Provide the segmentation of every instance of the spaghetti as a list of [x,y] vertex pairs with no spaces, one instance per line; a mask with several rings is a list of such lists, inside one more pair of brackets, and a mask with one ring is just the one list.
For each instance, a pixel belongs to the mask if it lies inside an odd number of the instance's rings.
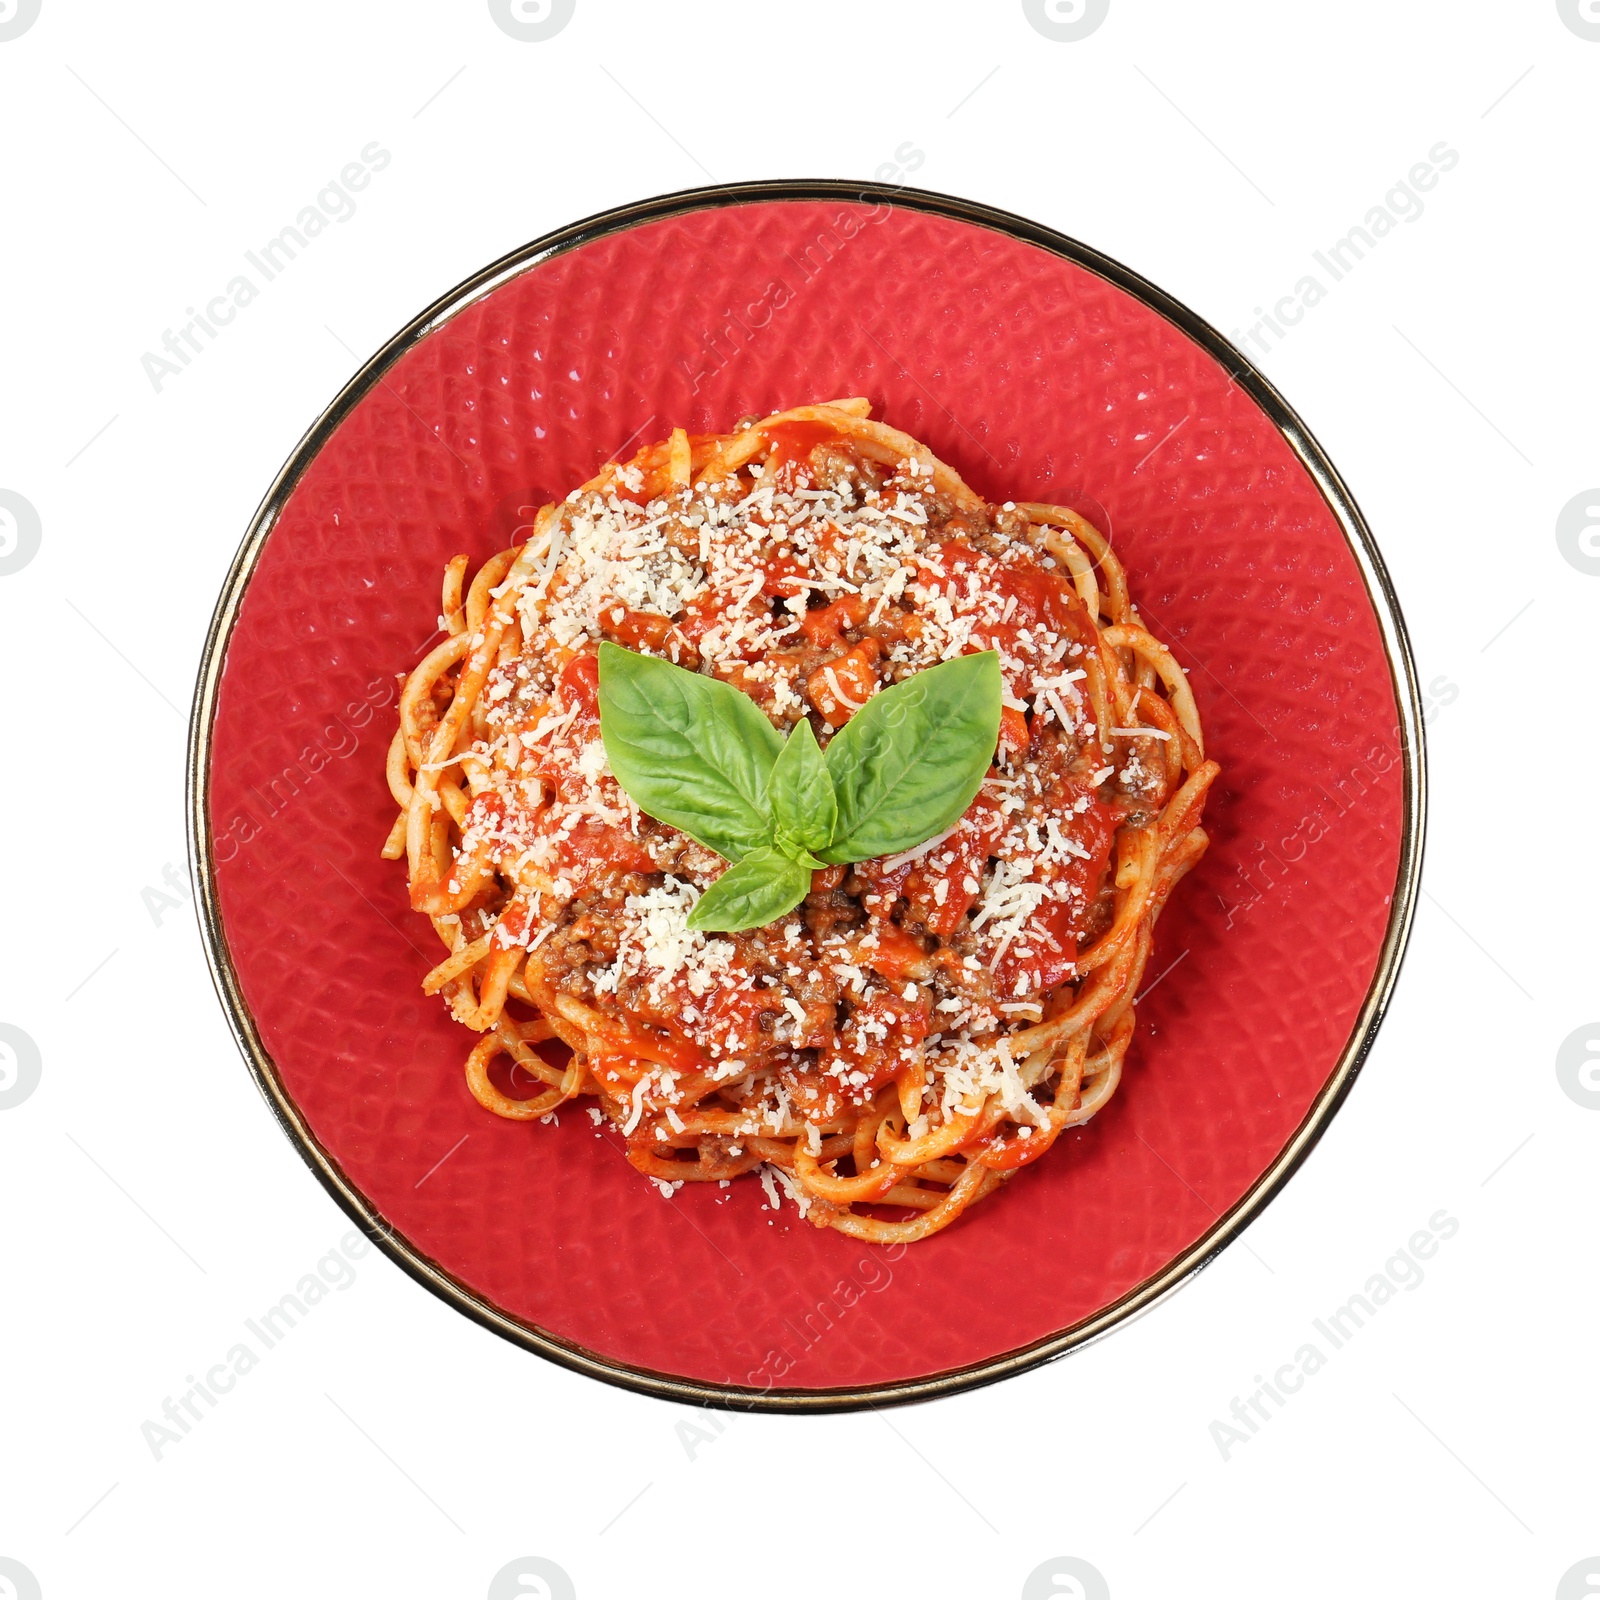
[[[412,907],[429,917],[447,952],[423,981],[479,1039],[466,1059],[467,1086],[483,1107],[506,1119],[543,1119],[579,1095],[625,1142],[628,1161],[670,1195],[682,1181],[723,1183],[758,1170],[774,1208],[785,1193],[813,1223],[878,1243],[911,1242],[941,1230],[1102,1108],[1118,1088],[1157,918],[1173,886],[1207,848],[1201,809],[1215,775],[1184,670],[1141,622],[1107,538],[1066,506],[986,503],[925,447],[849,399],[746,420],[730,435],[672,434],[538,512],[526,542],[491,557],[468,583],[465,554],[445,568],[441,641],[407,677],[386,773],[400,812],[382,853],[408,861]],[[729,935],[688,930],[688,913],[727,864],[703,845],[641,813],[608,771],[597,711],[598,645],[604,639],[719,678],[750,696],[783,732],[806,716],[823,745],[874,693],[968,651],[997,650],[1006,684],[999,745],[983,789],[954,827],[901,855],[816,871],[804,902],[768,926]]]

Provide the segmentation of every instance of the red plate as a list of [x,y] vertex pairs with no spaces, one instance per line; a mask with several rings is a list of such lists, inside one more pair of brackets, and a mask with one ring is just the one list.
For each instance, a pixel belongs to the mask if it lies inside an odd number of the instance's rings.
[[[668,196],[593,219],[521,249],[444,297],[372,359],[311,430],[268,495],[243,545],[214,619],[197,695],[191,763],[192,841],[215,980],[253,1072],[296,1144],[337,1198],[412,1275],[493,1329],[578,1370],[660,1395],[793,1409],[879,1403],[968,1387],[1057,1355],[1152,1303],[1229,1241],[1285,1180],[1331,1117],[1370,1044],[1398,967],[1417,887],[1424,781],[1417,690],[1402,623],[1374,544],[1331,464],[1267,381],[1200,319],[1113,261],[1023,219],[941,196],[821,182],[762,184]],[[394,722],[394,674],[416,662],[435,624],[442,564],[460,550],[477,562],[508,543],[527,512],[674,425],[723,431],[740,415],[857,393],[952,464],[985,496],[1074,503],[1114,538],[1141,611],[1187,666],[1221,776],[1206,810],[1213,847],[1162,917],[1126,1078],[1110,1108],[950,1229],[908,1249],[882,1250],[768,1211],[755,1182],[659,1195],[575,1106],[554,1127],[503,1122],[478,1109],[462,1079],[469,1038],[418,985],[439,954],[426,923],[408,910],[402,865],[378,859],[394,811],[380,769]]]

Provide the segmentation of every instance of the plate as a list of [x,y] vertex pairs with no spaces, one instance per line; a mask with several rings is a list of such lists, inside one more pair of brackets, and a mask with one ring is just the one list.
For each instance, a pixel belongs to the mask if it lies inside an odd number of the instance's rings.
[[[190,827],[208,957],[249,1068],[294,1144],[341,1205],[417,1280],[497,1333],[592,1376],[678,1400],[795,1411],[879,1404],[960,1390],[1056,1357],[1154,1304],[1238,1235],[1301,1162],[1353,1083],[1394,985],[1418,890],[1425,778],[1418,690],[1401,616],[1375,544],[1334,467],[1267,379],[1191,311],[1097,251],[1018,217],[938,194],[832,182],[776,182],[685,192],[591,218],[518,250],[445,295],[374,355],[310,430],[266,496],[232,567],[207,643],[191,724]],[[502,1122],[479,1109],[462,1080],[468,1037],[418,985],[438,950],[407,902],[402,865],[378,858],[394,812],[381,774],[401,672],[433,634],[443,563],[460,550],[477,562],[506,545],[535,508],[674,426],[721,431],[744,414],[856,393],[953,464],[984,497],[1074,504],[1114,539],[1140,610],[1188,670],[1221,775],[1206,809],[1212,849],[1162,916],[1123,1087],[1105,1111],[950,1229],[909,1248],[874,1248],[768,1209],[760,1185],[689,1186],[665,1200],[575,1105],[547,1126]]]

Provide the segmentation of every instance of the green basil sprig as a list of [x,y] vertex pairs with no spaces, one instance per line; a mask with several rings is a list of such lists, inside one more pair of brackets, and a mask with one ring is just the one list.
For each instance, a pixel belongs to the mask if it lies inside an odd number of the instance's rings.
[[797,905],[808,892],[812,870],[907,851],[953,825],[976,796],[995,754],[1002,707],[1002,678],[995,651],[966,655],[925,670],[869,699],[822,752],[807,719],[799,721],[785,741],[751,699],[727,683],[604,642],[599,649],[599,703],[602,738],[612,773],[643,812],[687,834],[734,864],[700,897],[688,926],[708,932],[737,932],[770,923]]

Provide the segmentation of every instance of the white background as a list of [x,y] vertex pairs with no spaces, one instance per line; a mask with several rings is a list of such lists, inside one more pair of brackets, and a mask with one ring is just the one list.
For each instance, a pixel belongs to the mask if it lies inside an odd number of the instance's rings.
[[[1561,557],[1557,514],[1600,476],[1595,407],[1596,108],[1600,53],[1545,0],[1463,3],[1118,0],[1090,38],[1054,43],[1012,1],[781,6],[584,0],[556,38],[518,43],[480,1],[122,5],[46,0],[35,25],[1,45],[0,484],[37,508],[39,553],[0,581],[6,683],[4,1021],[38,1045],[40,1086],[0,1116],[0,1555],[24,1564],[45,1596],[480,1596],[516,1556],[557,1562],[577,1595],[1020,1595],[1033,1569],[1059,1555],[1093,1563],[1113,1597],[1554,1596],[1571,1566],[1600,1552],[1593,1459],[1597,1113],[1558,1083],[1557,1047],[1595,1017],[1594,635],[1600,579]],[[1151,1315],[1063,1362],[977,1393],[881,1415],[701,1418],[567,1373],[480,1331],[376,1255],[157,1462],[140,1428],[351,1230],[259,1101],[211,991],[192,914],[144,894],[182,862],[184,720],[208,615],[250,513],[297,438],[364,357],[433,297],[503,251],[582,214],[711,179],[869,175],[908,140],[927,157],[912,181],[1028,214],[1120,257],[1227,332],[1281,297],[1440,140],[1460,153],[1455,170],[1261,362],[1346,474],[1388,558],[1433,698],[1427,886],[1398,995],[1371,1060],[1328,1135],[1243,1241]],[[158,394],[140,360],[374,139],[394,160],[313,246]],[[1425,1270],[1227,1460],[1210,1429],[1442,1208],[1460,1224]]]

